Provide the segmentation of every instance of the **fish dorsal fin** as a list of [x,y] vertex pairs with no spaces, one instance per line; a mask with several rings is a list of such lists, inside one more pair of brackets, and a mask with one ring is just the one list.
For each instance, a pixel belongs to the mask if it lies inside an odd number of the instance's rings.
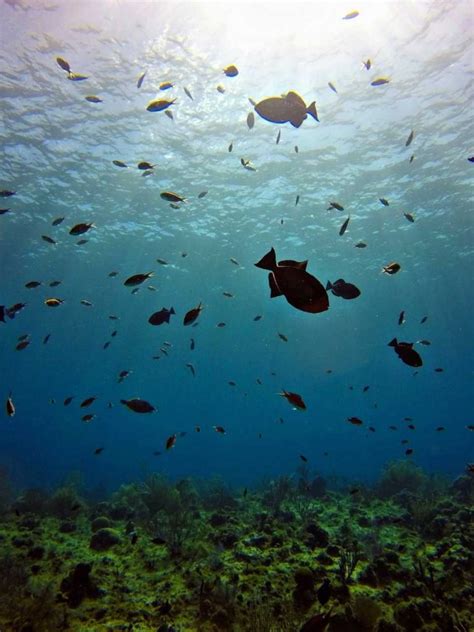
[[300,95],[293,91],[290,91],[286,94],[285,99],[295,105],[304,108],[306,111],[306,105],[304,101]]
[[270,297],[272,298],[277,297],[282,295],[282,293],[280,289],[277,284],[275,277],[273,273],[268,274],[269,285],[271,290],[271,294]]
[[337,284],[345,284],[345,282],[343,278],[341,278],[337,279],[334,283],[334,285]]
[[276,254],[273,246],[270,251],[259,261],[254,265],[257,267],[268,270],[275,270],[277,266],[276,259]]
[[305,271],[308,263],[308,260],[303,261],[299,262],[294,260],[283,260],[278,262],[278,266],[288,267],[292,267],[298,269],[300,269]]
[[394,347],[398,346],[398,343],[397,338],[393,338],[388,344],[388,346],[390,346]]

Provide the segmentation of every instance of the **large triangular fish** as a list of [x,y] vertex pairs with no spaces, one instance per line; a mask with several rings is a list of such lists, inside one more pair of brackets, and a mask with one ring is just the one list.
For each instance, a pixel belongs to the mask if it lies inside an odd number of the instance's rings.
[[270,122],[280,124],[289,122],[295,127],[299,127],[309,114],[317,121],[319,122],[316,106],[314,101],[307,107],[301,96],[295,92],[291,91],[285,95],[280,97],[271,97],[264,99],[255,105],[255,110],[261,117]]
[[268,277],[271,294],[271,298],[284,295],[288,303],[297,309],[311,313],[319,313],[325,311],[330,307],[327,293],[323,285],[314,277],[306,271],[307,261],[301,262],[286,260],[277,263],[275,250],[273,248],[254,266],[271,271]]

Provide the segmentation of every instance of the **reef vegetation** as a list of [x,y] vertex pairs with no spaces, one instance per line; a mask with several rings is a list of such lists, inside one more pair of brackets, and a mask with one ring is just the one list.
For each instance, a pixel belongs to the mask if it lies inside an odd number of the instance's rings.
[[474,541],[473,522],[474,476],[466,473],[452,482],[429,475],[407,460],[388,464],[374,486],[348,484],[343,479],[326,480],[303,464],[297,473],[264,482],[257,489],[231,489],[218,479],[170,481],[156,472],[142,481],[125,484],[109,495],[88,492],[74,475],[54,490],[28,489],[15,491],[4,468],[0,473],[0,627],[1,631],[46,632],[66,630],[92,632],[128,630],[139,632],[221,632],[296,632],[305,630],[336,632],[465,632],[474,629]]

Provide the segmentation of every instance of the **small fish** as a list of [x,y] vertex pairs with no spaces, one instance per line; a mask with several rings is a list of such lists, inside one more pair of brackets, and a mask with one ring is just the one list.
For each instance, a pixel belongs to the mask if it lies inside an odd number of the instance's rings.
[[406,449],[405,454],[405,455],[409,456],[413,454],[413,449],[410,448]]
[[12,394],[10,393],[6,401],[6,412],[9,417],[13,417],[16,413],[16,409],[12,398]]
[[1,208],[0,211],[0,215],[3,215],[9,212],[10,210],[11,209]]
[[276,138],[276,144],[279,144],[281,137],[281,130],[279,130]]
[[362,63],[366,70],[370,70],[372,63],[371,65],[371,61],[368,57],[368,59],[362,62]]
[[55,287],[59,286],[62,282],[58,280],[54,280],[49,283],[49,287]]
[[138,162],[137,167],[138,169],[144,171],[153,170],[156,165],[153,165],[146,161],[143,161],[139,163]]
[[329,204],[329,206],[327,210],[335,209],[339,211],[343,211],[344,209],[344,207],[339,203],[335,201],[330,201]]
[[43,339],[42,343],[43,345],[47,344],[51,336],[51,334],[47,334]]
[[146,70],[139,75],[136,86],[137,86],[137,89],[140,89],[142,85],[144,80],[147,73]]
[[235,65],[229,65],[223,69],[224,74],[228,77],[234,77],[238,75],[240,73]]
[[94,455],[98,455],[102,453],[104,449],[104,447],[99,447],[94,450]]
[[288,342],[288,338],[283,334],[278,332],[278,337],[285,342]]
[[413,223],[415,222],[415,220],[414,216],[410,213],[404,213],[405,218],[410,222]]
[[428,340],[424,339],[417,341],[417,344],[421,344],[425,346],[430,346],[431,344],[432,343]]
[[229,298],[233,298],[235,296],[232,293],[225,291],[221,294],[224,294],[222,295]]
[[366,243],[361,241],[361,242],[356,243],[355,246],[357,248],[362,249],[367,247],[367,245]]
[[397,427],[393,425],[390,425],[388,428],[393,431],[396,431],[397,429]]
[[33,289],[39,287],[41,284],[41,282],[37,281],[30,281],[25,284],[25,288],[29,289]]
[[171,100],[163,99],[154,100],[150,101],[146,108],[149,112],[157,112],[162,111],[166,109],[175,103],[176,98]]
[[0,190],[0,197],[2,197],[2,198],[14,196],[16,193],[16,192],[8,190]]
[[295,201],[295,206],[297,206],[299,202],[300,198],[300,195],[297,195]]
[[241,158],[240,161],[242,166],[247,170],[255,172],[257,171],[257,169],[250,160],[245,158]]
[[166,82],[162,82],[159,86],[159,90],[164,91],[172,88],[175,85],[171,82],[167,81]]
[[188,368],[189,368],[193,376],[194,378],[195,376],[195,369],[193,365],[191,363],[187,363],[186,366]]
[[356,417],[350,417],[346,419],[352,424],[355,425],[363,425],[363,421],[360,418]]
[[370,387],[371,386],[367,385],[363,387],[363,391],[364,393],[368,391]]
[[82,305],[90,307],[93,306],[93,303],[88,300],[85,299],[81,299],[80,302]]
[[331,291],[334,296],[340,297],[344,299],[349,300],[357,298],[361,293],[359,289],[353,284],[345,281],[345,280],[341,278],[332,283],[329,280],[326,285],[326,290]]
[[67,61],[60,57],[57,57],[56,60],[57,64],[65,71],[69,73],[71,72],[70,64]]
[[306,405],[300,394],[283,390],[279,395],[283,397],[294,407],[299,410],[306,410]]
[[393,338],[387,345],[393,347],[395,352],[402,361],[406,364],[413,367],[421,367],[423,364],[422,360],[418,352],[413,349],[413,343],[403,342],[399,342],[397,338]]
[[410,164],[413,163],[413,162],[415,158],[415,156],[413,155],[411,155],[409,161]]
[[337,94],[337,90],[333,83],[332,82],[328,82],[328,85],[331,90]]
[[161,258],[157,258],[156,260],[159,264],[164,265],[168,265],[168,262],[165,260]]
[[474,425],[467,425],[466,428],[467,429],[471,431],[474,431]]
[[231,142],[228,147],[228,152],[231,153],[233,149],[233,143]]
[[235,258],[231,257],[230,260],[234,265],[239,266],[240,264]]
[[345,233],[348,226],[350,219],[350,215],[344,222],[341,226],[339,232],[339,236],[341,236]]
[[424,324],[428,319],[428,316],[424,316],[420,321],[420,324]]
[[445,429],[445,427],[441,426],[437,426],[435,430],[438,432],[444,431]]
[[401,325],[405,323],[405,312],[402,310],[400,313],[398,320],[398,325]]
[[380,77],[371,82],[371,85],[374,86],[378,86],[383,85],[389,83],[390,80],[389,79],[384,77]]
[[171,315],[173,315],[176,313],[173,307],[169,309],[163,307],[161,310],[154,313],[149,317],[148,322],[154,326],[158,326],[164,323],[169,324]]
[[247,125],[249,130],[253,128],[255,123],[255,117],[253,112],[250,112],[247,117],[247,121],[246,119]]
[[229,385],[234,387],[236,386],[236,382],[232,381],[228,381],[228,383]]
[[122,383],[126,377],[128,377],[131,373],[131,371],[127,370],[121,370],[118,376],[117,382]]
[[128,165],[122,161],[118,160],[113,160],[112,163],[116,166],[120,168],[128,168]]
[[63,300],[58,298],[53,297],[51,298],[47,298],[43,303],[49,307],[56,307],[60,305],[64,302]]
[[70,72],[67,77],[68,80],[75,81],[83,81],[88,79],[88,76],[83,75],[76,73],[74,73]]
[[345,15],[342,19],[346,20],[350,20],[355,18],[359,15],[359,11],[355,10]]
[[220,322],[215,326],[218,328],[222,328],[226,326],[226,323],[224,322]]
[[257,315],[252,319],[256,322],[260,320],[261,320],[262,316],[261,315]]
[[396,274],[401,268],[400,264],[399,264],[395,262],[391,262],[382,268],[382,271],[387,274],[392,275]]
[[299,148],[296,144],[294,147],[294,149],[295,153],[299,153]]
[[434,371],[439,373],[444,372],[444,369],[440,367],[436,368],[435,367]]
[[383,204],[381,205],[388,206],[389,206],[389,203],[387,199],[383,198],[379,198],[379,201]]
[[23,339],[25,340],[21,340],[15,347],[17,351],[19,351],[23,350],[30,345],[30,340],[28,339]]
[[201,427],[198,425],[196,427],[195,425],[195,430],[198,434],[201,430]]
[[93,420],[96,416],[96,415],[92,413],[89,413],[82,416],[81,419],[83,422],[88,423]]
[[213,426],[214,431],[220,434],[225,434],[225,430],[223,426],[217,425],[215,426]]
[[52,221],[52,226],[57,226],[61,224],[64,221],[65,217],[58,217]]
[[166,441],[165,446],[166,450],[168,450],[174,447],[176,442],[177,436],[176,434],[172,434]]
[[78,241],[77,240],[76,245],[81,246],[86,244],[87,242],[88,244],[88,239],[82,239]]
[[154,273],[150,272],[151,273],[141,273],[133,275],[129,277],[124,281],[124,285],[128,287],[135,287],[141,284],[145,281],[152,277]]
[[405,147],[409,147],[412,142],[414,138],[414,131],[412,130],[409,135],[405,143]]
[[119,320],[119,317],[115,315],[109,315],[108,319],[109,318],[111,320]]
[[183,325],[187,326],[191,324],[196,321],[196,320],[200,314],[203,308],[202,304],[200,302],[199,305],[195,308],[193,308],[186,313],[183,320]]
[[299,456],[302,461],[304,462],[308,462],[308,461],[307,457],[301,454]]
[[201,199],[205,197],[207,195],[208,191],[206,190],[204,191],[203,191],[198,194],[198,198]]
[[43,241],[44,241],[50,244],[56,245],[57,243],[54,239],[46,235],[42,235],[41,237]]
[[71,403],[74,397],[75,396],[69,396],[64,399],[63,404],[65,406],[69,406]]
[[186,202],[186,198],[174,192],[166,191],[164,191],[160,193],[160,197],[165,200],[176,203],[182,202]]
[[79,223],[71,228],[69,232],[70,235],[76,236],[81,235],[87,232],[90,228],[94,227],[94,223]]
[[369,429],[368,430],[372,432],[376,432],[375,428],[371,426],[367,428]]
[[94,396],[92,397],[87,398],[81,402],[80,407],[83,408],[90,406],[97,398]]
[[120,400],[121,403],[127,407],[132,411],[138,413],[152,413],[157,409],[145,400],[138,398],[133,398],[128,400]]
[[185,91],[186,96],[192,100],[193,100],[193,97],[190,91],[185,87],[183,87],[184,93]]
[[92,103],[101,103],[104,101],[98,97],[94,95],[89,95],[85,97],[85,100]]
[[415,430],[415,426],[413,424],[409,424],[407,427],[412,430]]
[[190,350],[194,350],[195,348],[195,342],[193,338],[191,338],[190,341]]

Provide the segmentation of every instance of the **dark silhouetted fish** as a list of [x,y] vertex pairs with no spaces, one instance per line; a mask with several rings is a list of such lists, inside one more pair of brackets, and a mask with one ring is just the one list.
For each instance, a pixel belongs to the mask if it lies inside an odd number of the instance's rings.
[[330,290],[334,295],[342,298],[348,300],[357,298],[361,293],[360,291],[354,284],[346,282],[344,279],[339,279],[332,283],[329,280],[326,286],[326,290]]
[[421,367],[423,363],[421,358],[417,351],[412,348],[414,343],[402,342],[398,342],[397,338],[393,338],[387,345],[393,347],[395,352],[404,363],[410,366],[415,367]]
[[175,311],[172,306],[169,310],[163,307],[161,310],[154,313],[149,317],[148,322],[152,325],[156,326],[160,325],[164,323],[168,323],[169,325],[171,315],[175,315]]
[[344,222],[341,226],[339,231],[339,235],[342,236],[346,232],[350,219],[350,215]]
[[79,223],[74,226],[70,229],[69,234],[75,236],[81,235],[87,232],[90,228],[94,227],[94,223]]
[[271,97],[264,99],[255,105],[255,111],[264,119],[272,123],[283,124],[289,122],[295,127],[300,127],[309,114],[317,121],[319,122],[316,106],[314,101],[307,107],[301,96],[293,91],[289,91],[284,97]]
[[186,313],[183,320],[183,324],[186,326],[191,324],[195,322],[203,308],[201,303],[199,303],[199,305],[195,308],[193,308]]
[[235,65],[229,65],[223,69],[224,74],[228,77],[234,77],[238,75],[240,73]]
[[146,75],[147,74],[145,70],[144,72],[142,72],[138,78],[137,83],[137,89],[140,89],[142,85]]
[[145,281],[153,276],[153,272],[149,272],[151,273],[141,273],[133,275],[128,278],[124,281],[124,285],[128,287],[135,287],[141,284]]
[[138,413],[152,413],[157,409],[145,400],[138,398],[131,398],[133,399],[125,400],[121,399],[120,402],[127,407],[132,411]]
[[271,298],[284,295],[288,303],[297,309],[311,313],[319,313],[325,311],[329,308],[329,302],[327,292],[320,282],[306,271],[306,262],[300,263],[288,260],[277,263],[275,250],[273,248],[254,266],[271,271],[268,277],[271,293]]
[[409,135],[406,141],[405,146],[408,147],[412,142],[414,138],[414,131],[412,130]]
[[283,397],[294,407],[300,410],[306,410],[306,405],[302,397],[298,394],[293,392],[289,392],[285,390],[278,394]]
[[392,275],[396,274],[401,268],[400,264],[399,264],[395,262],[391,262],[382,268],[382,271],[387,274]]

